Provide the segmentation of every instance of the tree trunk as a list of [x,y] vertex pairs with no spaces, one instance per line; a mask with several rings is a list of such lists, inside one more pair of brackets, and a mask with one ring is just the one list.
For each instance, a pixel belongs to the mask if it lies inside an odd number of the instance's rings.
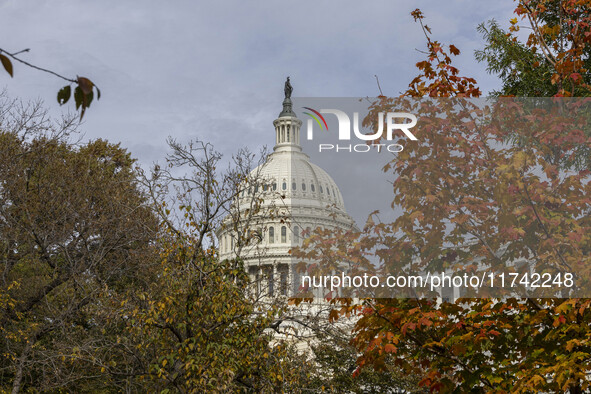
[[16,394],[20,391],[20,387],[22,382],[22,378],[24,366],[25,362],[32,347],[33,340],[28,340],[27,344],[23,350],[19,359],[16,371],[12,389],[11,393]]

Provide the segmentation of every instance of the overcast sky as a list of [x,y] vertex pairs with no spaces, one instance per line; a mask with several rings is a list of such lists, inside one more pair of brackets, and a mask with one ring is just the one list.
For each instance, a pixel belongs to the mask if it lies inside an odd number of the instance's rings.
[[[211,142],[222,152],[231,152],[242,146],[257,147],[274,143],[273,119],[280,113],[285,76],[291,76],[295,97],[376,96],[378,92],[374,76],[378,74],[384,94],[395,95],[404,90],[417,73],[414,64],[425,57],[415,49],[425,49],[425,40],[420,28],[408,13],[417,6],[422,9],[436,39],[444,43],[454,43],[462,52],[456,64],[463,74],[477,78],[484,93],[498,86],[498,79],[486,74],[484,65],[475,62],[473,52],[484,44],[476,29],[477,24],[494,18],[506,27],[515,6],[512,1],[439,0],[435,1],[256,1],[138,1],[104,0],[92,2],[68,0],[0,0],[0,48],[14,52],[30,47],[31,52],[21,55],[25,60],[68,76],[83,75],[94,81],[102,90],[102,98],[87,111],[82,129],[88,139],[104,138],[127,147],[143,164],[162,159],[166,152],[165,140],[169,135],[183,141],[198,137]],[[10,95],[28,99],[42,98],[56,113],[73,107],[71,102],[61,109],[54,98],[64,83],[52,76],[15,63],[14,79],[0,72],[0,87],[6,87]]]

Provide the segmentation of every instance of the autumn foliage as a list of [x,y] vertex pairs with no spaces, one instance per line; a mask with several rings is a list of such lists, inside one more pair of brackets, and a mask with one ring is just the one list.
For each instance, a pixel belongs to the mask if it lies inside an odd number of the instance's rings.
[[[462,76],[451,63],[459,49],[434,41],[419,9],[411,14],[420,23],[427,40],[427,59],[416,64],[420,72],[402,97],[381,97],[372,105],[364,124],[376,130],[377,113],[405,109],[419,113],[418,142],[405,142],[405,149],[383,169],[394,176],[392,205],[404,211],[393,223],[381,223],[375,213],[353,242],[350,232],[335,242],[318,233],[306,243],[303,258],[314,257],[332,264],[341,256],[358,268],[369,267],[370,255],[379,260],[382,274],[416,273],[431,269],[471,272],[482,262],[497,273],[507,268],[509,262],[524,261],[527,268],[545,272],[577,272],[577,290],[588,284],[591,246],[591,192],[589,160],[591,141],[587,101],[558,99],[524,100],[505,98],[489,101],[471,99],[481,95],[474,79]],[[423,377],[421,384],[433,392],[580,392],[590,389],[591,357],[591,301],[563,288],[535,296],[519,293],[511,298],[463,298],[454,303],[425,298],[366,299],[356,304],[349,300],[334,300],[336,315],[358,314],[353,343],[360,353],[357,373],[368,366],[383,368],[392,364]],[[518,19],[529,24],[533,31],[523,45],[513,36],[519,25],[514,19],[506,42],[543,59],[548,81],[556,98],[590,94],[586,75],[591,34],[587,1],[519,1],[515,12]],[[518,58],[494,66],[503,69],[508,88],[515,86],[515,78],[528,78],[511,72]],[[488,50],[499,51],[498,43],[489,43]]]
[[[587,0],[519,0],[507,32],[494,22],[479,27],[487,44],[475,56],[502,80],[494,99],[484,99],[475,78],[464,76],[454,64],[459,48],[436,41],[420,9],[411,12],[426,37],[425,59],[416,64],[419,73],[401,97],[378,96],[363,125],[376,131],[379,111],[402,110],[418,114],[417,141],[400,140],[405,149],[383,168],[392,182],[392,204],[403,212],[392,222],[381,222],[379,212],[372,213],[361,231],[315,231],[293,255],[306,261],[308,273],[318,275],[338,270],[346,260],[351,274],[376,273],[383,275],[413,274],[429,271],[524,273],[574,274],[573,287],[560,284],[531,293],[526,285],[500,296],[480,293],[456,300],[417,296],[379,297],[366,292],[346,299],[327,294],[332,306],[321,327],[313,361],[278,334],[280,325],[291,317],[285,299],[260,300],[253,297],[254,287],[239,258],[220,261],[214,232],[226,216],[241,233],[236,250],[254,237],[246,217],[232,216],[232,204],[252,169],[252,154],[242,151],[227,172],[219,172],[221,155],[205,143],[184,145],[168,141],[172,151],[164,168],[156,165],[149,176],[136,167],[128,151],[102,140],[82,144],[73,143],[74,118],[60,126],[48,121],[39,107],[14,109],[0,101],[0,391],[136,392],[277,392],[414,389],[415,382],[430,392],[583,392],[591,390],[591,298],[587,298],[591,284],[591,134],[588,97],[591,92],[591,14]],[[68,83],[56,97],[61,105],[73,97],[81,117],[100,91],[88,78],[67,79]],[[355,320],[351,342],[348,332],[335,336],[327,327],[345,317]],[[23,62],[19,55],[0,50],[0,62],[9,75],[14,75],[12,60]],[[531,29],[524,41],[519,34],[524,28]]]

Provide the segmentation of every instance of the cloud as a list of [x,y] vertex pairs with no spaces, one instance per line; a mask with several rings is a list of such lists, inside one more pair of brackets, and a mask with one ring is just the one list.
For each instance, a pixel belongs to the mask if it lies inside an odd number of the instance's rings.
[[[378,74],[385,94],[398,94],[416,74],[414,65],[423,55],[414,50],[425,47],[422,32],[409,15],[412,7],[403,1],[276,2],[112,1],[91,2],[12,0],[0,5],[0,47],[9,50],[32,49],[24,58],[68,76],[79,74],[89,77],[99,85],[103,94],[101,101],[94,103],[85,116],[84,130],[88,138],[106,138],[129,147],[140,160],[149,162],[166,154],[165,139],[169,134],[182,141],[198,135],[215,143],[221,152],[231,152],[242,146],[270,145],[273,141],[273,120],[280,110],[284,77],[291,74],[296,96],[364,96],[377,94],[374,74]],[[514,6],[510,1],[482,6],[475,1],[426,2],[421,5],[435,36],[441,41],[458,45],[464,51],[458,62],[465,73],[486,81],[486,89],[493,87],[494,79],[484,75],[484,66],[474,63],[472,52],[481,43],[475,31],[476,24],[492,17],[505,21]],[[61,110],[55,101],[55,94],[64,82],[17,64],[14,79],[0,77],[10,93],[27,99],[43,97],[56,113]]]

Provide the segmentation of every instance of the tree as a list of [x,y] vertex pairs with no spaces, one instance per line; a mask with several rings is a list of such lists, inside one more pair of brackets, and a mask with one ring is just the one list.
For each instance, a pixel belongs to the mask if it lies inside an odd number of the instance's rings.
[[162,248],[162,264],[160,273],[146,293],[133,294],[125,308],[130,319],[128,327],[130,333],[124,340],[135,348],[136,356],[145,368],[138,376],[137,381],[142,387],[157,390],[177,390],[182,392],[237,391],[295,391],[306,380],[305,359],[298,359],[290,342],[274,341],[269,329],[279,311],[275,309],[262,309],[246,297],[250,283],[248,275],[238,261],[217,261],[215,248],[202,249],[195,246],[196,240],[191,237],[179,238],[171,234],[170,243]]
[[353,336],[350,332],[338,332],[333,326],[329,334],[320,330],[316,334],[315,342],[311,347],[313,358],[311,362],[314,366],[308,388],[319,392],[323,391],[333,393],[418,393],[427,391],[419,386],[420,376],[409,374],[398,368],[392,361],[380,369],[369,366],[354,375],[358,353],[356,348],[350,343]]
[[540,53],[535,52],[503,30],[496,21],[489,21],[488,25],[480,24],[477,29],[483,36],[487,43],[484,49],[477,51],[475,56],[478,61],[486,63],[488,72],[498,75],[502,81],[502,88],[498,91],[491,92],[494,96],[507,95],[538,97],[549,97],[557,93],[557,87],[551,83],[553,69]]
[[[565,96],[586,96],[590,94],[591,38],[589,33],[590,11],[588,3],[584,1],[566,1],[547,0],[543,1],[520,1],[515,11],[516,17],[512,19],[509,32],[504,31],[495,21],[479,25],[478,30],[487,42],[484,49],[476,52],[476,60],[487,63],[487,70],[499,76],[502,82],[502,88],[492,94],[521,96],[548,97],[556,95]],[[526,42],[521,42],[516,34],[523,26],[531,31]],[[526,22],[526,26],[518,25],[518,18]]]
[[[486,41],[486,45],[482,50],[476,51],[475,56],[478,61],[487,63],[487,72],[500,76],[502,84],[501,90],[490,92],[494,96],[545,97],[557,96],[588,97],[591,93],[591,33],[589,29],[591,14],[588,3],[579,1],[568,2],[560,1],[538,1],[534,2],[519,2],[515,11],[516,17],[511,20],[511,25],[508,32],[502,29],[496,21],[489,21],[487,27],[484,23],[479,25],[478,30]],[[582,147],[576,161],[579,166],[591,168],[591,147]],[[522,27],[531,31],[526,42],[519,41],[517,34]],[[518,23],[518,17],[528,25],[523,26]]]
[[[226,171],[219,171],[221,157],[209,144],[198,142],[182,145],[170,139],[171,153],[166,167],[156,166],[150,176],[133,166],[134,161],[126,150],[102,140],[81,144],[72,143],[76,124],[73,117],[58,125],[46,118],[40,103],[27,109],[7,100],[0,108],[0,165],[0,269],[1,368],[0,390],[130,391],[150,390],[191,392],[214,391],[279,391],[298,392],[307,387],[342,387],[343,381],[319,373],[314,363],[297,349],[293,334],[279,325],[292,318],[285,297],[269,298],[257,293],[239,258],[242,250],[258,242],[252,231],[259,224],[256,218],[263,214],[283,215],[273,204],[263,205],[261,181],[253,167],[264,163],[264,153],[258,163],[248,150],[237,153]],[[235,259],[220,261],[214,229],[227,225],[236,233]],[[236,203],[238,195],[247,189],[255,190],[247,210],[239,210]],[[380,387],[381,372],[361,381]]]
[[[336,242],[318,237],[312,239],[309,250],[323,250],[322,259],[329,262],[345,254],[358,266],[369,265],[368,254],[379,258],[382,274],[407,274],[410,266],[415,273],[431,269],[453,269],[472,273],[480,260],[495,272],[504,272],[507,261],[525,260],[539,272],[563,273],[576,269],[577,283],[582,286],[589,280],[591,217],[589,169],[577,160],[591,144],[586,108],[581,102],[569,101],[545,108],[536,102],[529,106],[517,100],[500,100],[489,108],[493,114],[502,109],[503,123],[492,122],[481,107],[461,97],[479,96],[474,80],[462,77],[451,64],[451,54],[460,54],[454,46],[445,47],[429,38],[430,30],[422,24],[423,15],[417,10],[412,14],[422,25],[428,41],[427,60],[416,64],[422,73],[413,80],[404,98],[380,98],[372,107],[364,124],[377,130],[376,113],[420,107],[406,97],[452,97],[434,106],[423,100],[419,142],[399,154],[384,170],[395,175],[393,203],[405,212],[391,224],[370,220],[355,242],[336,250],[324,246]],[[384,368],[394,363],[409,372],[423,375],[421,384],[433,391],[455,392],[582,392],[590,388],[591,334],[591,300],[579,298],[558,298],[556,289],[536,298],[526,294],[513,299],[465,298],[453,303],[426,298],[365,299],[361,304],[335,300],[335,311],[341,315],[358,314],[353,343],[362,354],[358,361],[358,373],[368,366]],[[570,22],[586,18],[586,5],[578,2],[562,2],[562,25],[573,29],[573,44],[560,52],[560,43],[544,49],[553,73],[550,80],[559,96],[571,95],[586,87],[584,80],[573,75],[580,71],[585,59],[586,46],[589,28],[584,22],[577,27]],[[545,6],[550,2],[519,2],[517,13],[530,20],[535,28],[531,42],[541,46],[549,46],[539,22],[545,18]],[[521,75],[521,81],[528,81],[531,75]]]
[[[240,193],[259,181],[253,171],[253,164],[263,164],[246,150],[235,155],[227,170],[221,172],[221,156],[207,143],[195,141],[185,145],[169,140],[172,152],[167,159],[167,167],[156,166],[150,176],[145,174],[142,181],[153,200],[153,205],[161,220],[162,234],[157,243],[160,263],[150,271],[150,287],[141,290],[130,288],[113,322],[125,321],[127,333],[119,339],[130,352],[125,364],[132,385],[150,390],[189,392],[232,391],[260,392],[277,391],[293,392],[306,385],[308,374],[305,357],[299,356],[292,343],[274,337],[274,324],[285,308],[286,301],[253,297],[252,283],[240,259],[240,249],[255,241],[251,236],[253,219],[260,209],[259,193],[253,194],[251,209],[236,216],[235,200]],[[237,259],[220,261],[214,230],[224,222],[238,233],[236,245]],[[115,373],[122,367],[107,368],[105,373]]]
[[0,307],[0,367],[1,371],[0,388],[11,388],[14,393],[26,388],[48,390],[77,384],[83,378],[89,385],[98,374],[104,354],[109,354],[116,345],[102,330],[101,323],[106,310],[101,310],[101,303],[129,286],[137,285],[144,271],[144,265],[152,259],[152,243],[156,234],[157,222],[136,180],[133,160],[124,149],[102,140],[76,145],[70,139],[75,131],[73,118],[57,124],[48,119],[40,104],[21,107],[5,98],[1,106],[0,131]]

